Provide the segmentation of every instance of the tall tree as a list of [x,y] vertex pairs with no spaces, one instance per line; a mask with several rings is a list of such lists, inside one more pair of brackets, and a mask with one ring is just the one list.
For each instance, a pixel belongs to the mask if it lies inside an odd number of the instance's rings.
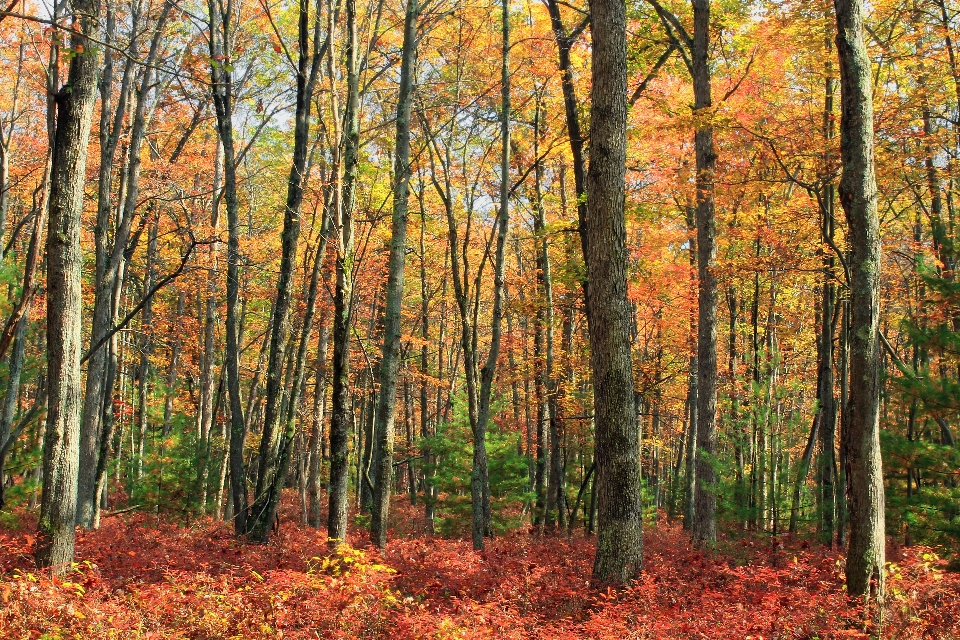
[[[301,210],[308,170],[307,162],[310,131],[310,111],[323,53],[320,36],[322,22],[320,1],[316,3],[311,30],[309,0],[300,0],[298,24],[298,57],[296,73],[296,101],[293,156],[288,177],[282,236],[281,263],[273,314],[269,361],[267,372],[265,417],[259,452],[259,465],[255,498],[252,509],[252,518],[247,527],[252,539],[267,542],[279,502],[286,466],[289,462],[292,439],[282,427],[283,363],[290,332],[290,311],[300,229]],[[322,265],[323,257],[318,254],[317,265]],[[314,302],[316,290],[314,283]]]
[[330,428],[330,481],[328,519],[328,539],[345,540],[347,529],[349,462],[348,438],[353,421],[350,384],[350,329],[352,320],[355,248],[354,227],[354,211],[358,178],[359,130],[359,59],[357,29],[356,0],[345,0],[346,16],[346,71],[347,91],[343,133],[343,176],[342,189],[334,207],[335,220],[334,226],[338,234],[335,259],[336,287],[334,298],[332,408]]
[[715,457],[717,449],[717,319],[716,230],[714,188],[716,157],[713,140],[711,79],[709,56],[710,0],[693,0],[694,29],[691,50],[691,71],[695,95],[694,112],[697,122],[695,135],[696,175],[696,207],[698,286],[697,396],[696,483],[693,535],[697,541],[711,542],[716,540],[716,480]]
[[384,319],[384,334],[379,376],[380,390],[377,398],[375,432],[378,442],[379,459],[374,461],[376,476],[371,523],[371,540],[383,550],[386,540],[393,467],[393,449],[396,395],[400,355],[401,320],[407,235],[409,184],[411,175],[410,164],[410,136],[417,40],[417,27],[420,10],[419,0],[408,0],[405,14],[396,125],[391,242]]
[[223,152],[224,181],[223,194],[228,226],[226,338],[225,364],[230,423],[230,479],[235,531],[239,534],[246,533],[246,522],[248,514],[248,498],[243,454],[246,432],[240,386],[240,253],[240,229],[233,119],[235,100],[232,56],[235,31],[235,7],[232,0],[221,3],[208,0],[209,30],[207,34],[211,65],[210,73],[218,136]]
[[43,482],[35,557],[38,567],[51,567],[54,573],[61,574],[67,571],[74,555],[81,402],[81,275],[83,260],[80,244],[82,207],[88,144],[96,95],[99,60],[93,38],[100,11],[99,0],[72,0],[71,5],[74,28],[71,32],[70,47],[72,54],[66,83],[56,94],[57,117],[53,153],[47,237],[47,348],[48,408],[43,460]]
[[848,222],[851,323],[849,363],[851,382],[848,403],[849,418],[843,430],[850,524],[846,572],[848,594],[852,596],[883,596],[885,584],[884,493],[879,436],[879,289],[881,254],[874,161],[872,67],[864,40],[864,0],[834,0],[838,31],[836,41],[839,60],[841,100],[840,148],[843,168],[839,185],[839,197]]
[[626,276],[626,233],[624,211],[626,160],[627,74],[626,45],[626,8],[623,0],[595,0],[591,3],[592,65],[590,156],[587,180],[587,206],[585,227],[581,229],[589,285],[586,298],[589,324],[596,427],[596,486],[598,505],[597,549],[593,572],[596,579],[625,582],[635,577],[643,566],[641,482],[639,435],[635,411],[631,347],[632,309],[627,299]]

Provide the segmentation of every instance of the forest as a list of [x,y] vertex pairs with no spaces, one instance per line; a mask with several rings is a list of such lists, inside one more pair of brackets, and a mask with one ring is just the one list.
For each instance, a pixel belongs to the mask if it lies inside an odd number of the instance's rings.
[[951,0],[407,0],[9,0],[0,20],[0,638],[957,638],[960,632],[960,6]]

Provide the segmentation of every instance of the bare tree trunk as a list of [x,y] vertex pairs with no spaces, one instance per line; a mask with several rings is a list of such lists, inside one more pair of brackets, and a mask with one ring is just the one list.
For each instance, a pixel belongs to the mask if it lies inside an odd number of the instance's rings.
[[631,308],[627,298],[625,228],[624,210],[627,106],[626,7],[620,0],[594,0],[591,4],[591,29],[593,36],[590,141],[591,150],[587,181],[587,218],[581,232],[588,277],[587,304],[594,389],[598,538],[593,574],[597,580],[628,582],[642,570],[642,505],[638,427],[635,410],[630,336],[632,324]]
[[411,110],[414,90],[418,21],[420,9],[419,0],[407,0],[404,27],[397,111],[393,187],[393,210],[389,266],[384,317],[384,332],[379,377],[380,388],[376,406],[376,425],[374,429],[378,443],[379,459],[374,461],[376,477],[370,532],[372,542],[382,550],[386,545],[389,510],[392,482],[396,394],[398,375],[405,260],[406,251],[410,170],[410,140]]
[[[94,234],[96,269],[95,294],[90,341],[91,346],[97,344],[110,330],[110,314],[115,275],[111,265],[111,248],[109,244],[109,229],[113,208],[111,200],[115,154],[127,109],[134,68],[138,38],[133,37],[129,46],[129,56],[125,63],[116,107],[112,110],[114,64],[112,50],[105,50],[102,78],[100,84],[101,104],[100,127],[100,166],[97,219]],[[81,429],[79,490],[77,522],[88,529],[94,525],[95,473],[102,429],[101,420],[103,406],[110,391],[103,389],[107,363],[107,348],[100,348],[88,357]],[[113,41],[115,30],[115,15],[112,3],[108,3],[106,10],[106,40]],[[133,31],[140,28],[140,12],[135,6],[130,18]],[[126,244],[129,228],[125,234],[122,224],[115,232],[115,242]]]
[[486,435],[490,414],[492,386],[500,349],[503,301],[505,262],[505,248],[509,224],[510,127],[511,115],[509,56],[510,44],[509,1],[502,0],[501,113],[501,139],[500,198],[496,222],[497,238],[494,261],[494,297],[491,321],[491,339],[486,361],[480,371],[477,420],[474,426],[473,466],[471,474],[471,490],[473,517],[472,539],[475,551],[484,548],[483,538],[491,534],[491,512],[489,478],[486,445]]
[[[135,462],[137,479],[142,480],[144,471],[143,462],[148,424],[150,360],[153,344],[152,315],[152,304],[149,298],[142,308],[142,335],[140,347],[141,360],[139,365],[138,396],[138,402],[137,449]],[[143,285],[143,296],[148,295],[156,276],[155,270],[159,221],[154,221],[149,232],[146,272]]]
[[334,352],[333,357],[333,402],[330,430],[330,480],[328,522],[328,539],[345,540],[347,526],[349,465],[348,439],[353,420],[350,386],[350,330],[352,315],[354,248],[354,212],[358,174],[359,130],[359,81],[356,0],[345,0],[347,40],[346,53],[347,100],[344,121],[346,129],[343,133],[344,147],[344,171],[342,191],[334,210],[337,217],[335,227],[339,233],[336,258],[336,286],[333,331]]
[[[818,389],[818,407],[820,418],[820,454],[818,468],[819,525],[821,538],[830,545],[833,541],[835,525],[837,467],[836,444],[837,404],[835,396],[834,353],[833,346],[837,316],[836,258],[831,252],[823,257],[824,276],[819,363],[822,379]],[[833,49],[830,37],[825,37],[827,57],[825,64],[824,105],[822,130],[825,140],[829,141],[835,137],[834,117],[834,104],[835,82],[832,59]],[[835,222],[835,188],[832,180],[827,180],[821,196],[821,234],[825,243],[833,242]]]
[[535,180],[534,184],[535,192],[534,205],[535,213],[534,230],[539,236],[537,245],[538,278],[541,282],[543,297],[543,321],[545,332],[545,367],[543,371],[543,378],[546,394],[545,404],[550,435],[550,467],[548,496],[546,508],[546,528],[553,528],[555,521],[561,532],[566,529],[566,513],[564,471],[564,455],[561,444],[561,435],[555,366],[553,285],[547,239],[545,235],[546,221],[542,190],[543,164],[540,159],[539,140],[541,133],[541,122],[542,106],[538,94],[535,113],[534,132]]
[[716,538],[716,494],[717,488],[715,462],[717,447],[716,403],[717,397],[717,327],[716,224],[714,206],[714,177],[716,158],[709,112],[712,106],[709,55],[710,0],[693,0],[694,29],[691,53],[691,68],[695,96],[694,113],[703,118],[698,125],[695,136],[696,166],[696,203],[699,292],[697,379],[697,451],[695,508],[693,530],[694,539],[701,542],[714,542]]
[[248,514],[248,502],[243,454],[246,433],[240,388],[239,272],[240,264],[239,236],[240,230],[236,175],[236,160],[232,122],[234,94],[232,72],[232,42],[235,26],[233,22],[233,1],[227,0],[226,5],[218,5],[211,0],[208,4],[210,59],[217,64],[211,64],[211,82],[218,135],[224,152],[224,189],[223,194],[228,224],[226,348],[225,364],[231,423],[230,448],[230,470],[235,532],[239,535],[246,533],[246,521]]
[[[684,470],[684,512],[683,529],[693,531],[696,506],[695,500],[697,469],[698,399],[698,363],[696,341],[698,317],[691,307],[690,316],[690,331],[688,342],[690,354],[688,366],[688,378],[686,406],[687,428],[684,433],[685,447]],[[689,255],[691,290],[693,287],[697,256],[696,219],[696,208],[688,201],[686,208],[687,227],[690,246]]]
[[80,244],[82,207],[88,144],[95,100],[99,61],[91,37],[95,30],[100,11],[99,0],[72,0],[75,28],[70,37],[72,54],[66,85],[56,94],[57,122],[54,141],[47,245],[47,334],[48,406],[43,462],[43,484],[35,556],[37,567],[50,567],[55,574],[64,574],[73,560],[78,479],[81,394],[81,275],[83,260]]
[[[174,399],[176,395],[180,354],[182,347],[182,334],[179,330],[179,323],[177,320],[174,324],[174,333],[169,366],[167,374],[165,397],[162,437],[167,438],[170,434],[172,427],[172,421],[174,406]],[[177,312],[176,316],[178,320],[183,316],[185,303],[185,291],[178,292]]]
[[309,443],[310,455],[308,486],[308,496],[309,508],[308,525],[314,528],[320,528],[321,492],[321,470],[324,454],[323,422],[324,418],[327,376],[327,363],[329,330],[328,313],[323,311],[320,318],[317,356],[316,377],[314,392],[313,427]]
[[846,572],[848,594],[852,596],[873,596],[883,599],[885,583],[884,495],[879,437],[879,286],[881,259],[874,160],[871,64],[864,40],[864,8],[862,0],[835,0],[838,33],[836,41],[840,64],[841,98],[841,153],[843,169],[839,186],[840,201],[847,218],[851,254],[849,263],[851,324],[850,376],[853,381],[848,402],[850,415],[845,433],[847,458],[845,463],[849,480],[848,495],[851,525]]
[[[96,347],[111,329],[117,317],[116,308],[123,281],[124,266],[130,249],[128,241],[136,244],[140,232],[131,240],[132,223],[137,211],[142,146],[147,136],[147,123],[152,112],[149,97],[154,88],[154,67],[159,54],[164,27],[173,5],[166,1],[154,25],[145,65],[140,84],[136,89],[136,100],[130,129],[122,204],[122,210],[104,268],[102,281],[98,282],[91,339],[92,351],[86,357],[93,358],[103,347]],[[90,387],[91,373],[88,368],[88,382],[82,427],[81,470],[78,498],[78,523],[85,527],[95,526],[97,490],[96,479],[91,483],[88,470],[99,468],[98,451],[103,451],[103,446],[89,448],[88,443],[99,444],[98,439],[102,439],[101,425],[86,406],[93,401],[97,411],[112,410],[112,388],[104,386],[98,390],[99,381],[94,381],[94,388]],[[136,37],[130,47],[135,47]]]
[[[308,175],[307,160],[310,131],[310,109],[322,57],[320,41],[321,13],[318,1],[315,11],[311,46],[309,14],[310,0],[300,0],[298,23],[298,63],[296,77],[296,103],[293,156],[288,179],[282,238],[281,263],[273,314],[272,330],[266,388],[266,409],[259,453],[259,465],[255,498],[252,508],[253,520],[247,523],[247,530],[253,540],[266,543],[278,506],[295,433],[295,414],[302,380],[295,380],[291,390],[289,418],[284,423],[283,398],[283,356],[287,350],[290,331],[290,309],[300,229],[300,220],[304,189]],[[311,283],[312,291],[304,327],[305,333],[300,342],[303,357],[297,359],[298,374],[302,373],[315,303],[319,271],[315,269]],[[322,256],[318,255],[317,264],[322,264]]]

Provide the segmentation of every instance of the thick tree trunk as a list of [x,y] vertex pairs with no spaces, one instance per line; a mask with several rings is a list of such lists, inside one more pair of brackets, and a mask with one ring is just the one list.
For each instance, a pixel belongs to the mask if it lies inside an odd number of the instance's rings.
[[639,439],[635,410],[630,335],[632,323],[631,308],[627,299],[624,203],[625,185],[627,89],[626,34],[626,6],[620,0],[595,0],[591,4],[591,28],[593,36],[590,142],[591,151],[587,182],[587,221],[581,232],[589,282],[587,298],[596,423],[596,469],[598,522],[597,549],[593,573],[596,579],[626,582],[635,577],[642,568],[642,508]]
[[850,293],[851,327],[849,419],[845,429],[847,475],[849,479],[848,496],[851,526],[846,569],[848,595],[883,597],[885,584],[884,495],[879,437],[879,285],[881,258],[874,159],[871,65],[864,39],[864,6],[862,0],[835,0],[838,33],[836,41],[840,64],[841,96],[841,155],[843,167],[839,188],[840,201],[847,218],[850,247]]
[[51,567],[54,573],[61,574],[68,570],[74,556],[75,527],[78,479],[81,394],[81,275],[83,260],[80,244],[82,207],[88,144],[95,101],[99,61],[92,38],[101,8],[98,0],[73,0],[71,7],[75,16],[75,30],[71,36],[72,55],[66,85],[56,94],[57,120],[54,142],[47,242],[47,333],[48,407],[43,460],[43,484],[35,556],[38,567]]

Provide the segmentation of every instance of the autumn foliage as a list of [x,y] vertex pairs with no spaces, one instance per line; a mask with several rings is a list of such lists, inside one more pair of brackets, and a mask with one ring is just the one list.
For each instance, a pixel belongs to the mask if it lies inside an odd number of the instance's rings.
[[[352,529],[349,544],[330,549],[320,532],[285,523],[268,546],[239,543],[225,525],[205,519],[183,526],[142,514],[106,519],[100,531],[79,535],[77,565],[63,579],[52,579],[32,568],[30,527],[0,533],[0,629],[4,638],[571,638],[953,638],[960,627],[960,574],[945,572],[945,562],[927,547],[902,549],[889,567],[888,594],[882,618],[845,598],[841,554],[799,538],[750,536],[722,539],[713,553],[692,549],[687,535],[664,519],[647,531],[646,570],[639,581],[621,590],[589,583],[594,544],[589,537],[560,538],[523,530],[492,540],[485,552],[473,553],[466,539],[413,536],[392,540],[383,555],[366,547],[365,531]],[[400,501],[398,521],[410,504]]]

